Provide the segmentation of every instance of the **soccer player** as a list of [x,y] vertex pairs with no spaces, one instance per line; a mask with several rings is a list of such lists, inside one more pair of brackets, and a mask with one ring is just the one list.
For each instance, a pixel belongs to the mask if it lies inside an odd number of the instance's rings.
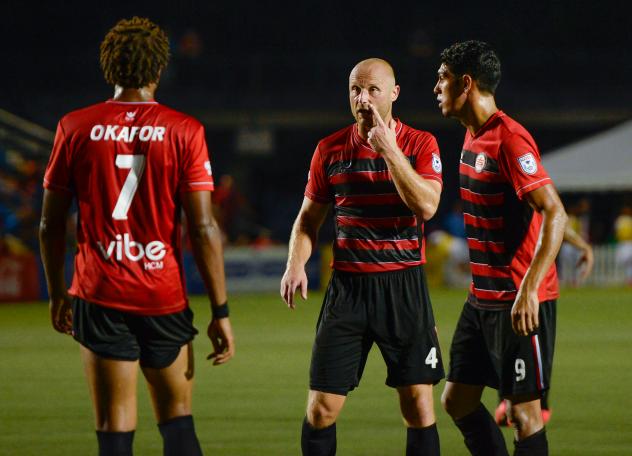
[[[52,323],[57,331],[72,335],[79,343],[94,408],[99,455],[131,455],[136,420],[136,385],[139,365],[147,381],[164,446],[164,455],[202,455],[191,413],[193,374],[192,340],[196,334],[186,296],[181,251],[180,216],[182,207],[186,213],[193,252],[201,275],[209,291],[213,315],[207,332],[215,351],[210,356],[216,365],[227,363],[234,354],[234,341],[228,314],[220,233],[211,211],[212,174],[202,125],[191,117],[158,104],[153,97],[169,56],[167,37],[161,29],[147,19],[136,17],[118,22],[107,34],[100,47],[100,60],[106,81],[114,86],[113,99],[65,115],[59,123],[44,181],[45,188],[40,229],[41,252],[47,279]],[[77,247],[72,284],[67,292],[64,281],[65,228],[67,212],[74,197],[78,204]]]
[[501,76],[500,62],[495,52],[488,44],[478,41],[468,41],[454,44],[442,52],[437,84],[434,89],[442,115],[459,120],[467,128],[460,163],[460,190],[470,254],[472,277],[470,291],[452,340],[450,370],[441,402],[464,436],[466,445],[473,455],[506,455],[507,451],[500,429],[480,401],[484,386],[495,387],[510,404],[510,417],[515,426],[515,455],[548,455],[548,446],[540,408],[540,395],[549,388],[555,333],[555,320],[558,285],[554,261],[563,239],[567,217],[552,181],[541,164],[538,148],[527,130],[496,107],[494,93]]
[[392,105],[400,93],[391,65],[384,60],[372,58],[358,63],[349,75],[349,95],[351,111],[357,122],[319,141],[313,156],[303,202],[291,234],[287,267],[281,282],[281,295],[291,309],[295,308],[295,294],[298,288],[304,300],[307,296],[306,262],[317,244],[317,234],[332,203],[337,237],[334,244],[333,274],[321,310],[312,355],[307,411],[302,430],[302,452],[310,456],[333,455],[336,451],[336,421],[349,391],[358,386],[370,349],[375,341],[387,365],[386,385],[397,389],[402,414],[407,430],[407,455],[439,455],[439,443],[433,407],[432,388],[444,375],[433,315],[422,266],[424,259],[423,222],[431,218],[438,207],[442,184],[440,155],[436,141],[432,134],[414,129],[393,118]]

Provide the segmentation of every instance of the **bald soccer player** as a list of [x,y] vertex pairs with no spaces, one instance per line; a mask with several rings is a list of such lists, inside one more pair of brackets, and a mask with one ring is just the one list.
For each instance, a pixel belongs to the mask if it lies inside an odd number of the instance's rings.
[[318,143],[312,159],[304,200],[291,234],[287,267],[281,282],[281,295],[291,310],[295,307],[295,294],[298,289],[304,300],[307,296],[306,262],[317,245],[317,234],[332,203],[336,234],[334,245],[333,274],[323,302],[312,352],[308,404],[302,431],[302,450],[304,455],[334,455],[336,451],[336,421],[348,393],[358,385],[370,350],[375,341],[387,365],[386,384],[398,391],[401,411],[407,430],[407,455],[439,455],[439,440],[435,423],[432,388],[444,375],[434,319],[423,270],[424,256],[423,223],[434,215],[438,205],[442,186],[441,164],[437,142],[431,134],[411,128],[392,116],[392,106],[400,92],[391,65],[382,59],[368,59],[357,64],[349,75],[349,100],[355,123],[325,138]]

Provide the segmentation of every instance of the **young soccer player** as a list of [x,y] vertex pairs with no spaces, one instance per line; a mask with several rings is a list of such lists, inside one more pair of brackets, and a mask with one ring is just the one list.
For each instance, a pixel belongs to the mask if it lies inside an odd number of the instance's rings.
[[[202,454],[194,428],[191,405],[194,368],[191,342],[196,334],[185,291],[180,230],[181,208],[186,213],[193,253],[209,293],[213,315],[207,331],[215,351],[210,355],[216,365],[228,362],[234,354],[234,341],[228,314],[220,233],[211,211],[212,173],[202,125],[191,117],[161,105],[153,97],[169,56],[167,37],[161,29],[147,19],[136,17],[118,22],[107,34],[101,45],[100,60],[106,81],[115,87],[111,100],[69,113],[60,120],[44,181],[45,190],[40,230],[41,252],[47,278],[52,324],[57,331],[72,335],[79,343],[92,399],[100,456],[131,456],[136,419],[136,385],[139,365],[147,381],[166,456],[196,456]],[[65,229],[68,210],[74,198],[78,204],[77,247],[72,284],[67,292],[64,280]]]
[[488,456],[508,454],[503,437],[493,418],[479,400],[486,385],[498,389],[501,396],[509,401],[511,419],[515,426],[515,456],[548,454],[548,446],[540,408],[541,394],[548,389],[554,350],[556,305],[558,285],[554,261],[563,239],[567,217],[552,181],[543,167],[535,141],[524,127],[497,108],[494,95],[501,74],[498,56],[490,46],[480,41],[468,41],[454,44],[442,52],[437,85],[434,89],[442,115],[456,119],[467,129],[460,160],[460,189],[469,248],[472,277],[469,295],[456,328],[451,347],[450,369],[442,399],[443,405],[463,434],[466,445],[473,455]]

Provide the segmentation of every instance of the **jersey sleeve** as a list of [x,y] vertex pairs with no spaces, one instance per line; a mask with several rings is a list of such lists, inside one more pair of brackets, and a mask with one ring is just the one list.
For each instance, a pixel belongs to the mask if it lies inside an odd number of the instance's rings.
[[419,136],[413,153],[415,157],[414,166],[417,173],[424,178],[438,181],[442,186],[442,164],[438,144],[434,136],[427,133]]
[[304,195],[308,198],[318,203],[325,204],[329,203],[334,199],[331,190],[326,174],[323,157],[319,146],[317,146],[312,158],[308,175],[308,180]]
[[55,191],[71,194],[73,193],[72,174],[70,156],[70,152],[63,127],[60,120],[57,127],[53,146],[50,158],[45,172],[43,184],[44,188]]
[[539,152],[532,139],[519,134],[514,134],[503,141],[501,153],[499,159],[499,170],[512,185],[518,198],[522,199],[525,194],[535,190],[547,184],[551,184],[552,181],[542,164]]
[[211,165],[205,138],[203,125],[197,124],[191,136],[187,139],[183,153],[180,188],[180,192],[203,191],[212,191],[214,188],[214,183]]

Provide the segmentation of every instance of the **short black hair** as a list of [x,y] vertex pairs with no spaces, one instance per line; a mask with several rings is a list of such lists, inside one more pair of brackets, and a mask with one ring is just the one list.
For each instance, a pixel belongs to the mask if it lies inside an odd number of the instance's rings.
[[100,46],[100,63],[104,73],[105,80],[112,85],[117,85],[127,88],[140,88],[152,83],[158,82],[161,70],[166,66],[169,58],[169,43],[166,34],[155,24],[146,18],[133,17],[132,19],[122,19],[108,32]]
[[499,58],[493,48],[485,42],[473,40],[456,43],[442,51],[441,56],[441,63],[446,64],[455,75],[460,76],[467,74],[471,76],[477,83],[479,89],[494,94],[501,78],[501,67]]

